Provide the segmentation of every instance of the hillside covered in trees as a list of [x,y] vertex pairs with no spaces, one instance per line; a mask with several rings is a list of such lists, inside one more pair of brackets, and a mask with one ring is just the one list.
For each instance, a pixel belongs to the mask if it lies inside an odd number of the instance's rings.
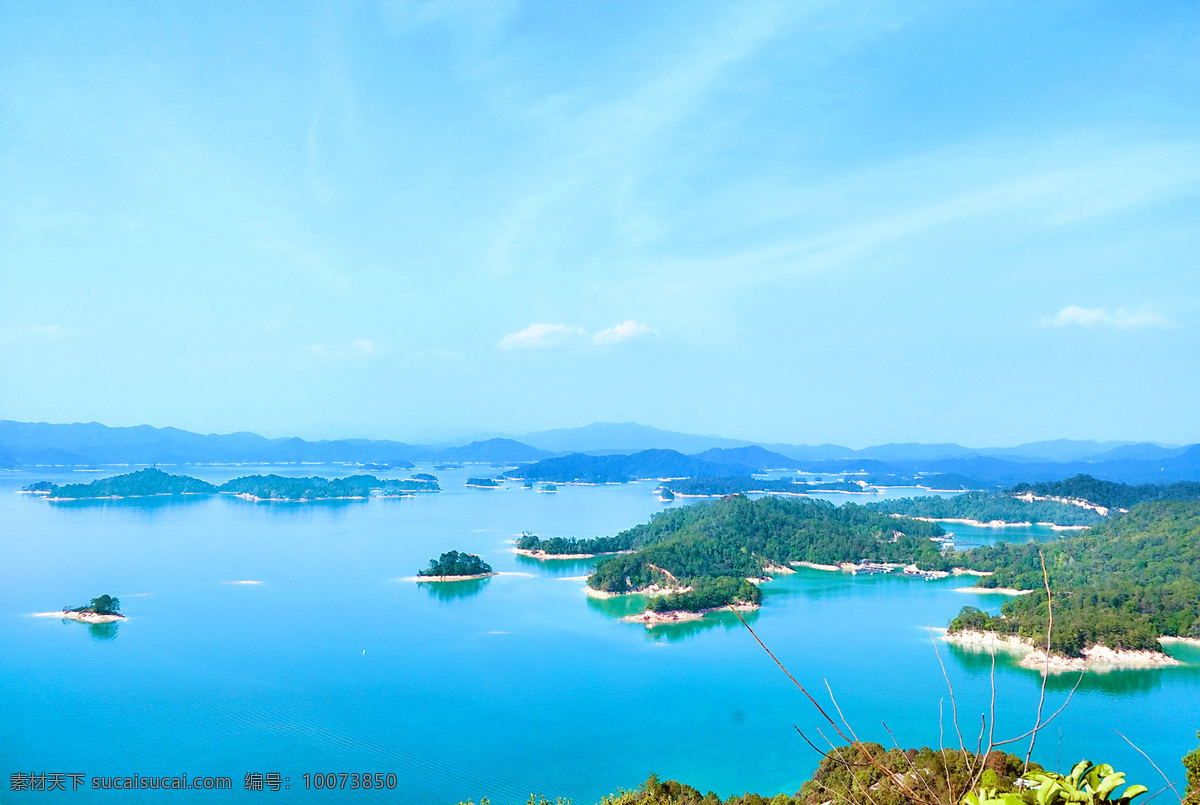
[[1012,494],[1032,493],[1038,496],[1081,499],[1092,504],[1112,509],[1129,509],[1139,503],[1162,500],[1191,501],[1200,500],[1200,482],[1184,481],[1168,484],[1149,483],[1133,485],[1101,480],[1085,474],[1080,474],[1065,480],[1046,482],[1017,484],[1008,491]]
[[1094,510],[1050,500],[1021,500],[1008,495],[983,492],[969,492],[949,498],[934,496],[904,498],[868,503],[867,507],[877,511],[915,517],[942,519],[969,519],[983,522],[1000,521],[1012,523],[1050,523],[1062,526],[1091,526],[1104,519]]
[[638,479],[652,478],[715,477],[750,476],[753,468],[738,464],[718,463],[682,454],[674,450],[652,449],[626,455],[592,455],[577,453],[566,456],[546,459],[508,472],[504,475],[510,479],[559,483],[622,483]]
[[968,606],[951,622],[950,630],[980,629],[1044,640],[1049,617],[1039,550],[1044,554],[1053,597],[1054,629],[1051,638],[1051,649],[1075,657],[1085,648],[1098,643],[1117,649],[1159,650],[1157,636],[1200,637],[1200,502],[1163,501],[1136,505],[1130,512],[1112,518],[1080,534],[1045,544],[999,544],[977,548],[959,556],[971,567],[995,572],[979,582],[985,587],[1010,587],[1035,591],[1004,603],[1000,616],[990,616]]
[[600,592],[625,593],[653,585],[693,587],[697,598],[702,596],[711,608],[714,595],[729,594],[728,600],[758,598],[743,585],[746,578],[763,577],[768,565],[784,565],[792,561],[827,563],[856,559],[917,564],[928,569],[950,567],[931,537],[945,534],[937,524],[890,517],[850,503],[839,507],[822,500],[768,497],[756,500],[735,496],[668,510],[655,514],[650,521],[614,536],[614,544],[635,552],[601,559],[587,583]]
[[788,477],[776,479],[758,479],[742,476],[705,478],[697,477],[673,480],[664,483],[663,487],[678,495],[691,496],[719,496],[760,492],[775,494],[803,494],[820,491],[861,492],[865,491],[861,485],[849,481],[811,482]]

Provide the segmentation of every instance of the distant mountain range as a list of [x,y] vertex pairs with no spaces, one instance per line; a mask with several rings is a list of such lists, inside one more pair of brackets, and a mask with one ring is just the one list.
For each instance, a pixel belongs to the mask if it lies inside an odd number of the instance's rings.
[[[973,479],[983,486],[1063,479],[1081,473],[1109,480],[1130,482],[1200,480],[1200,445],[1174,447],[1147,443],[1060,440],[1037,442],[1006,448],[969,448],[954,444],[888,444],[856,450],[836,445],[815,446],[763,444],[667,431],[636,424],[597,423],[582,428],[531,433],[518,439],[494,438],[443,448],[385,440],[356,439],[309,441],[295,437],[270,439],[249,432],[204,435],[169,427],[108,427],[97,423],[77,424],[22,423],[0,419],[0,467],[41,466],[95,466],[117,464],[269,464],[310,463],[385,464],[403,468],[417,462],[471,462],[508,466],[552,460],[544,478],[569,468],[563,453],[612,456],[613,462],[590,462],[588,472],[628,477],[733,476],[771,469],[837,474],[863,471],[880,483],[936,474]],[[584,458],[568,456],[584,475]]]

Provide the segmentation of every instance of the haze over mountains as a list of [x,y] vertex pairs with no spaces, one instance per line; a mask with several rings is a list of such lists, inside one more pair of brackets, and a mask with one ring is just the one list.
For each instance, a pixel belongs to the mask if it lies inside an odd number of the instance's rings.
[[[43,466],[88,467],[110,464],[218,464],[361,463],[403,465],[413,462],[473,462],[502,465],[525,464],[575,453],[597,455],[628,455],[652,450],[641,463],[645,472],[691,474],[699,461],[748,473],[771,469],[838,473],[859,470],[870,473],[904,475],[935,473],[955,474],[994,484],[1062,478],[1081,472],[1117,481],[1186,480],[1200,477],[1200,445],[1168,446],[1148,443],[1053,440],[999,448],[969,448],[954,444],[886,444],[857,450],[837,445],[755,444],[747,441],[674,432],[637,424],[596,423],[580,428],[550,430],[514,438],[493,438],[444,449],[389,440],[354,439],[309,441],[296,437],[269,439],[249,432],[204,435],[169,427],[142,426],[113,428],[98,423],[52,424],[0,420],[0,467]],[[637,477],[657,477],[639,474],[639,460],[620,464]]]

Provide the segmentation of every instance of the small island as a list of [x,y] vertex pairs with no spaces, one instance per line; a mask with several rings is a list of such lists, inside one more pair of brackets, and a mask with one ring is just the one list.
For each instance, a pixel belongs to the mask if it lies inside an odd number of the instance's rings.
[[119,611],[120,607],[119,599],[105,594],[91,600],[88,605],[76,607],[64,606],[60,612],[38,613],[40,617],[58,617],[91,624],[98,624],[111,623],[126,619]]
[[496,575],[491,566],[478,555],[463,553],[452,550],[444,553],[437,560],[430,560],[428,568],[418,571],[416,581],[421,582],[441,582],[480,579]]
[[304,502],[345,499],[365,499],[371,497],[394,497],[441,491],[435,476],[420,474],[408,480],[380,479],[371,475],[356,475],[338,479],[311,477],[292,478],[275,475],[253,475],[233,479],[219,486],[185,475],[173,475],[154,468],[146,468],[138,471],[93,481],[87,484],[69,484],[60,486],[47,481],[38,482],[25,487],[22,492],[39,495],[50,501],[66,501],[178,495],[212,495],[225,494],[248,500]]
[[624,552],[629,550],[629,542],[615,537],[576,538],[552,537],[544,540],[535,535],[525,532],[515,542],[515,552],[520,555],[539,560],[556,559],[572,560],[587,559]]
[[480,478],[472,477],[468,478],[465,485],[470,488],[493,489],[498,488],[502,485],[498,480],[486,478]]

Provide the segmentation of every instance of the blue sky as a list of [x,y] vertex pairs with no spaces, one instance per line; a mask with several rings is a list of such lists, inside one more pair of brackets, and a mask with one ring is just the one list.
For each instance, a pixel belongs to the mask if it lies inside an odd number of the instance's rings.
[[1200,442],[1200,7],[1192,3],[753,2],[559,3],[390,0],[378,3],[3,3],[0,14],[0,419],[170,425],[201,431],[428,440],[622,421],[764,441],[849,444],[948,440],[981,447],[1057,437]]

